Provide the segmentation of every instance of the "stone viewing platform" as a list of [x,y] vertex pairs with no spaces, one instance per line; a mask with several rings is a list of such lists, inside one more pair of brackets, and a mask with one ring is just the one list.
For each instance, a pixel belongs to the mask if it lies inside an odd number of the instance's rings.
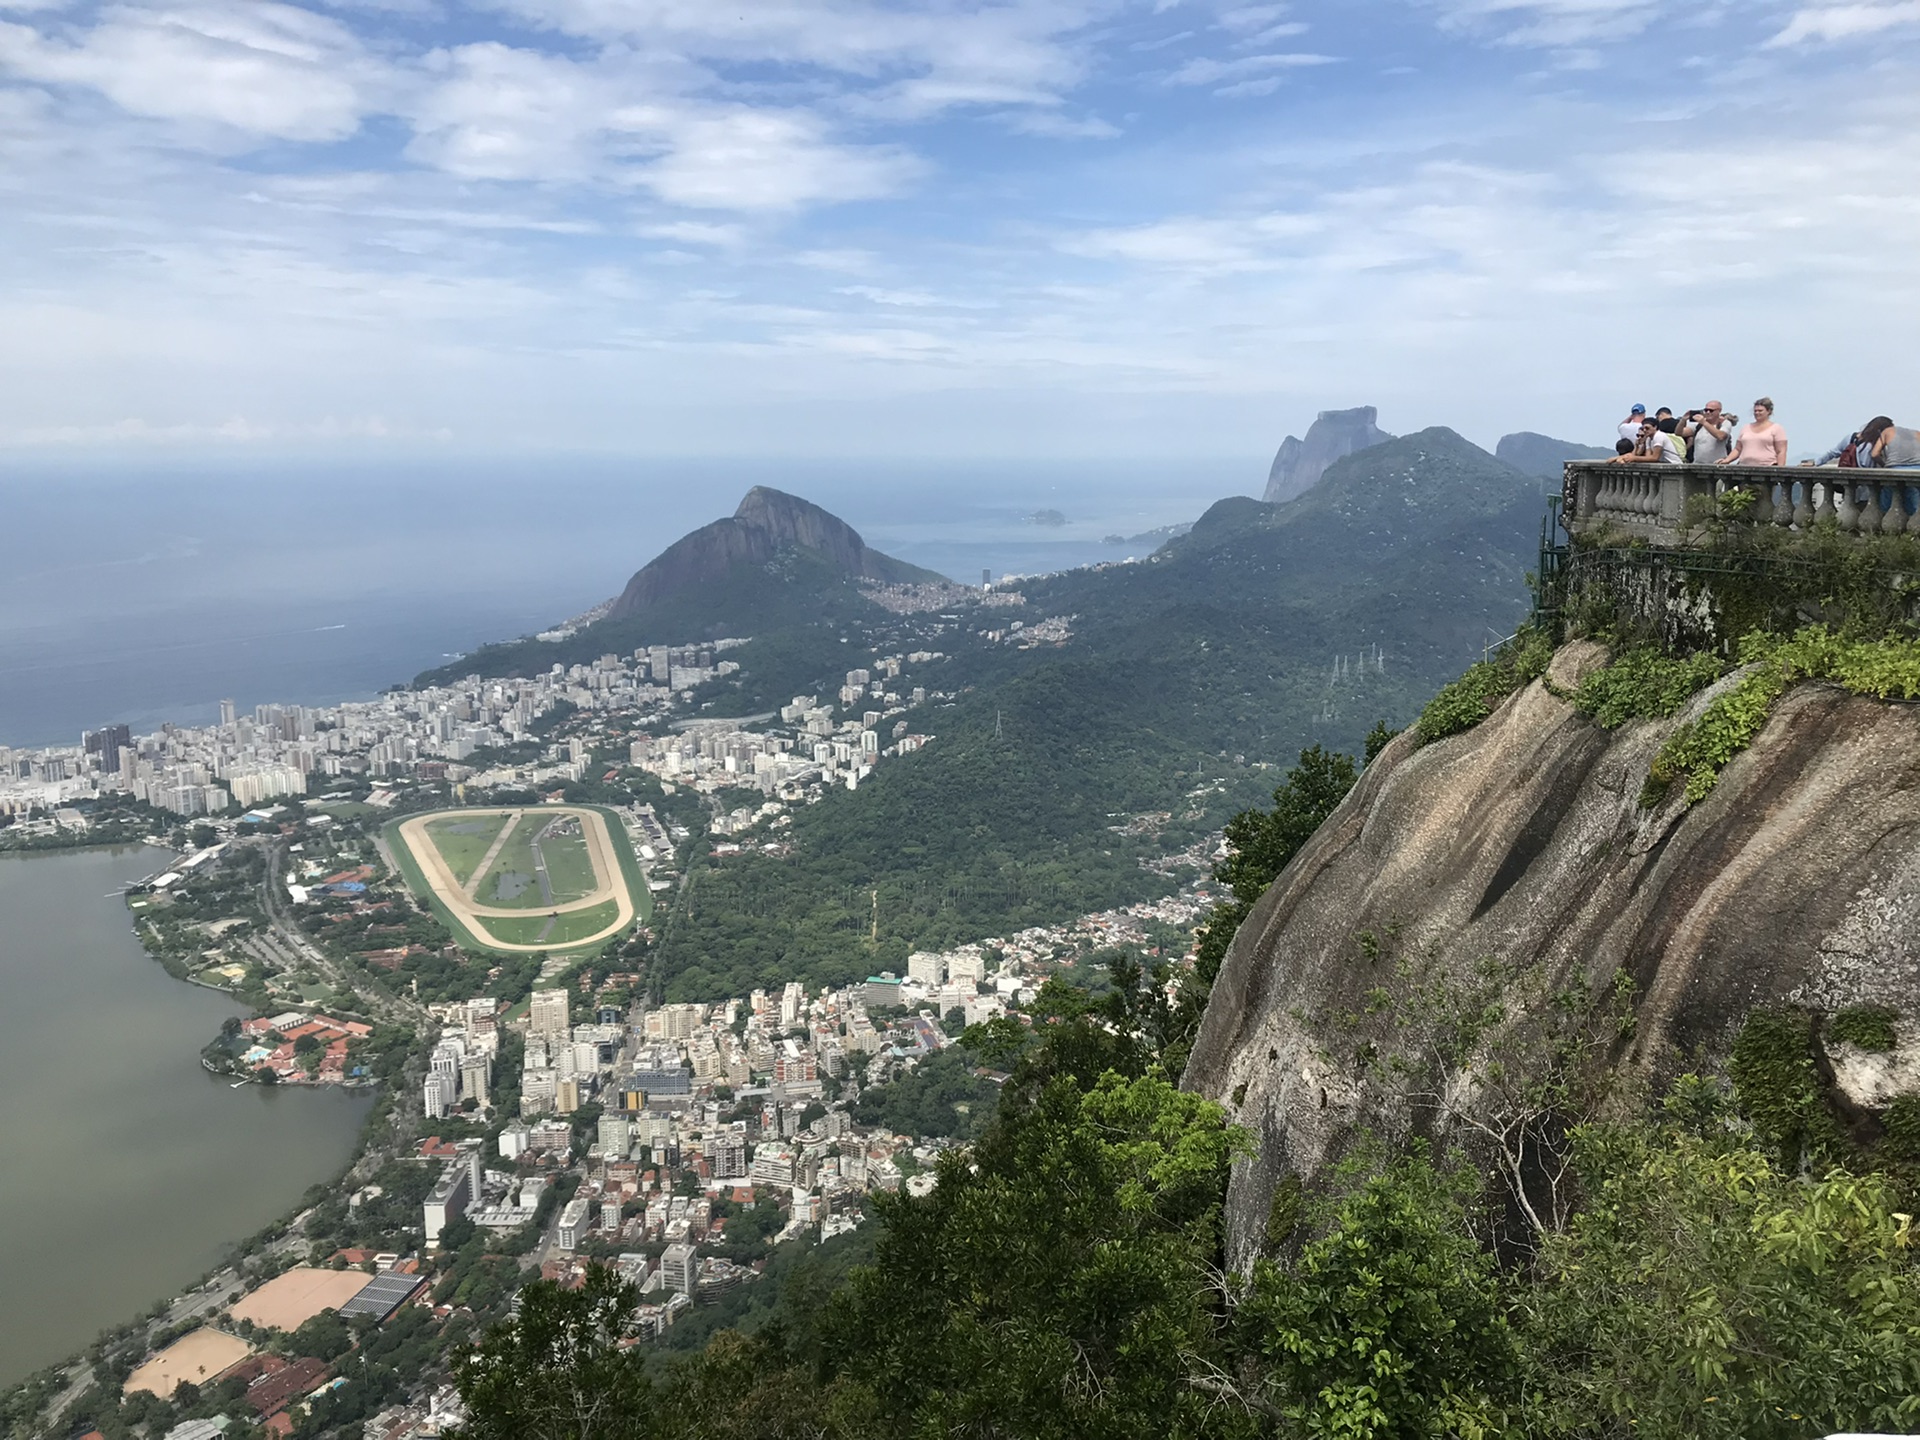
[[[1908,513],[1920,495],[1920,470],[1868,470],[1831,467],[1746,467],[1703,465],[1614,464],[1600,460],[1567,463],[1563,520],[1570,536],[1588,542],[1608,535],[1663,546],[1687,547],[1706,543],[1711,525],[1806,531],[1829,519],[1840,533],[1860,536],[1920,534],[1920,517]],[[1742,501],[1728,498],[1741,492],[1752,498]]]

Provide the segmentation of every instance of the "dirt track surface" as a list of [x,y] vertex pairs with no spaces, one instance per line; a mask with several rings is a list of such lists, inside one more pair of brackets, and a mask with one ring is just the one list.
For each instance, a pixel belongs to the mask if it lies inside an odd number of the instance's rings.
[[337,1309],[368,1283],[370,1277],[356,1269],[337,1271],[298,1266],[265,1283],[232,1307],[232,1317],[288,1332],[323,1311]]
[[167,1347],[133,1371],[124,1386],[124,1393],[142,1390],[169,1399],[181,1381],[189,1381],[198,1386],[203,1385],[250,1354],[252,1348],[246,1341],[211,1328],[203,1328],[192,1332]]
[[597,933],[566,945],[569,950],[604,941],[630,925],[636,913],[605,817],[597,811],[571,806],[537,807],[537,813],[578,817],[595,872],[596,887],[585,897],[537,911],[486,906],[478,903],[457,880],[429,836],[428,823],[456,814],[478,818],[497,815],[502,821],[502,834],[471,880],[476,888],[503,842],[510,820],[515,821],[531,807],[501,807],[425,814],[403,821],[397,831],[437,898],[491,949],[513,953],[530,953],[555,948],[549,944],[512,944],[497,940],[481,921],[487,918],[525,920],[536,914],[567,914],[616,901],[616,918]]

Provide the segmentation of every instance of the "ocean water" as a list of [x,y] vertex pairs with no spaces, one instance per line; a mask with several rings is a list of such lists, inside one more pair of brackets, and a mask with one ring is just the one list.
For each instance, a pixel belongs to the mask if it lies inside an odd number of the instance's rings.
[[[1221,496],[1259,492],[1265,468],[1259,457],[1175,463],[636,462],[560,457],[548,460],[141,460],[0,461],[0,745],[74,743],[83,729],[125,721],[137,731],[213,719],[219,702],[324,704],[369,696],[489,640],[512,638],[565,620],[618,592],[632,572],[686,531],[730,513],[750,486],[768,484],[821,504],[852,524],[872,546],[965,583],[1116,559],[1152,548],[1104,541],[1194,519]],[[1051,510],[1066,523],[1035,523],[1031,517]]]

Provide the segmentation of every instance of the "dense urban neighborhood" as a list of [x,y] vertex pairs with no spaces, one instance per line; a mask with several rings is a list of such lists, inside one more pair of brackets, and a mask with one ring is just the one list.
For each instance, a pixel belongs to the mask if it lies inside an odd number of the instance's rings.
[[[543,1277],[576,1288],[601,1264],[638,1286],[637,1343],[692,1344],[751,1309],[792,1252],[860,1257],[874,1192],[928,1193],[941,1151],[964,1142],[991,1116],[1004,1076],[969,1038],[996,1020],[1021,1024],[1055,975],[1098,986],[1103,956],[1182,946],[1205,907],[1218,833],[1143,861],[1172,893],[1006,934],[874,961],[865,977],[836,985],[792,980],[724,998],[670,1001],[648,969],[662,907],[704,866],[786,854],[793,810],[860,786],[878,768],[936,741],[945,653],[925,648],[879,654],[846,672],[837,693],[796,695],[773,714],[718,718],[697,703],[739,668],[724,640],[605,656],[524,679],[466,679],[331,707],[222,705],[218,724],[132,736],[123,725],[86,733],[78,745],[0,751],[0,844],[21,849],[136,838],[173,847],[171,858],[125,896],[141,944],[176,977],[238,997],[254,1011],[206,1043],[199,1063],[227,1084],[358,1088],[378,1096],[354,1167],[194,1289],[22,1388],[49,1423],[93,1415],[102,1434],[137,1433],[174,1440],[316,1433],[355,1421],[370,1440],[440,1435],[461,1422],[448,1356],[512,1310],[524,1282]],[[634,918],[609,941],[573,945],[555,923],[612,893]],[[990,620],[975,629],[980,645],[1064,645],[1071,628]],[[913,586],[880,594],[890,613],[916,614]],[[1150,838],[1167,817],[1147,815],[1113,827]],[[602,822],[617,855],[586,854]]]

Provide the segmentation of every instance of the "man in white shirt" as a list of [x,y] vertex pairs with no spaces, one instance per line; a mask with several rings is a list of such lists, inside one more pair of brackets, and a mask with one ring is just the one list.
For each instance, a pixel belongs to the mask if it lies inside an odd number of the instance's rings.
[[1690,443],[1693,464],[1716,464],[1730,453],[1736,426],[1734,418],[1725,414],[1720,401],[1710,401],[1698,412],[1689,412],[1684,432]]
[[1640,429],[1647,416],[1647,410],[1645,404],[1634,404],[1626,418],[1617,426],[1619,437],[1638,444]]
[[1680,464],[1685,463],[1673,435],[1664,431],[1649,417],[1642,421],[1635,439],[1635,449],[1630,453],[1618,456],[1612,463],[1621,464],[1650,463]]

